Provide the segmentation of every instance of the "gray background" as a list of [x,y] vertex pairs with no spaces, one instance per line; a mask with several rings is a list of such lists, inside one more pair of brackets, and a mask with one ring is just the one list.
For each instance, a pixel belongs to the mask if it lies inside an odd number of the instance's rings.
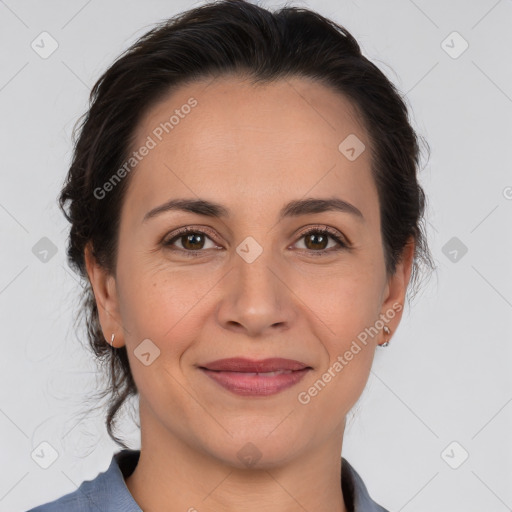
[[[378,350],[370,380],[346,431],[343,453],[361,475],[375,500],[393,512],[472,511],[500,512],[512,509],[512,375],[511,369],[512,259],[512,175],[511,171],[512,101],[512,4],[510,0],[449,1],[376,0],[360,1],[310,0],[291,4],[308,6],[349,28],[365,52],[407,96],[416,129],[427,138],[433,152],[420,177],[429,197],[428,234],[438,270],[406,313],[389,347]],[[96,402],[84,400],[96,387],[96,367],[79,342],[72,326],[80,284],[65,262],[66,223],[56,206],[56,197],[70,162],[72,125],[85,110],[90,87],[120,52],[158,21],[203,2],[179,1],[0,1],[0,136],[1,150],[0,227],[2,238],[0,277],[1,346],[0,427],[0,511],[22,511],[75,490],[80,483],[106,469],[117,446],[107,437],[102,411],[86,412]],[[59,43],[55,52],[44,60],[30,45],[45,30]],[[58,451],[58,459],[45,470],[30,456],[45,441]],[[129,418],[121,432],[134,448],[139,446],[138,432]],[[40,241],[45,236],[54,244],[56,253],[42,257]],[[458,56],[464,42],[451,32],[456,31],[470,46]],[[261,2],[268,7],[284,6],[284,2]],[[465,452],[470,456],[456,469],[449,467],[459,465]]]

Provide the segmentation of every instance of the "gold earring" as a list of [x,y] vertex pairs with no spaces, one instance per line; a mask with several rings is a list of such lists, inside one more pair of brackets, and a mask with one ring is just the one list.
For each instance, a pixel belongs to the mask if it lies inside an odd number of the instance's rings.
[[115,339],[115,334],[113,333],[111,337],[110,345],[113,347],[114,337]]

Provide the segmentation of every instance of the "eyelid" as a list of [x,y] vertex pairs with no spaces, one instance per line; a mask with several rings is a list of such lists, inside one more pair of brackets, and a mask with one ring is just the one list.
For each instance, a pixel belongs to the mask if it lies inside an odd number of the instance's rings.
[[173,239],[174,238],[182,233],[193,232],[204,232],[209,235],[212,235],[214,238],[216,235],[215,231],[207,226],[188,225],[180,228],[178,228],[171,233]]

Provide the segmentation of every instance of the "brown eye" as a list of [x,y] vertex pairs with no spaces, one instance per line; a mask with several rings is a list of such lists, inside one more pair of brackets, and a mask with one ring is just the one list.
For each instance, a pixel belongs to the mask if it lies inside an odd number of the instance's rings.
[[204,245],[205,241],[205,236],[200,233],[190,233],[192,234],[182,235],[179,238],[182,244],[185,249],[195,250],[202,249]]
[[[209,236],[201,230],[186,228],[181,230],[169,239],[163,242],[164,246],[172,250],[180,251],[183,253],[189,253],[186,255],[199,255],[204,249],[217,248]],[[211,247],[206,246],[206,245],[209,240],[211,244]]]
[[308,249],[314,249],[325,250],[328,244],[329,236],[322,233],[314,232],[309,234],[305,235],[305,244]]
[[[305,249],[312,253],[324,254],[349,247],[336,233],[333,233],[330,229],[323,227],[325,228],[314,228],[302,234],[301,239],[304,239]],[[329,240],[335,240],[335,245],[328,248]]]

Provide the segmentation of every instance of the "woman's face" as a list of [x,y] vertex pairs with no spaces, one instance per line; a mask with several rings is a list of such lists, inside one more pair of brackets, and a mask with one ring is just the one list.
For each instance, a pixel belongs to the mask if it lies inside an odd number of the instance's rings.
[[[110,277],[88,263],[106,339],[116,332],[115,346],[126,344],[132,372],[139,392],[142,428],[165,441],[167,435],[231,465],[243,466],[249,458],[260,458],[261,465],[279,463],[326,443],[341,442],[346,415],[362,393],[368,378],[376,345],[389,337],[381,331],[384,324],[394,331],[398,324],[410,271],[412,245],[393,277],[386,277],[377,191],[370,171],[370,141],[348,99],[312,80],[298,78],[255,86],[230,76],[183,86],[151,109],[139,124],[133,149],[139,153],[121,211],[116,276]],[[263,359],[280,358],[301,362],[306,369],[274,376],[250,375],[244,366],[232,366],[221,372],[206,369],[214,361],[232,358]],[[174,207],[150,213],[156,208],[176,200],[214,202],[217,208],[202,205],[200,214]],[[336,209],[322,201],[338,201]],[[185,227],[193,233],[178,233]]]

